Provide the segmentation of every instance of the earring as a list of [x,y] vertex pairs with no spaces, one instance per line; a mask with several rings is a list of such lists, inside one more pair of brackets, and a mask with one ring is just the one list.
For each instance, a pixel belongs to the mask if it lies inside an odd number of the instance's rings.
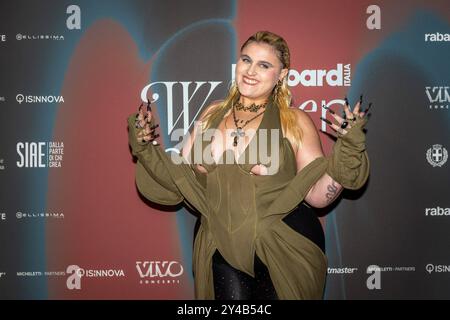
[[277,96],[279,92],[282,85],[282,81],[280,80],[279,79],[274,89],[274,95]]

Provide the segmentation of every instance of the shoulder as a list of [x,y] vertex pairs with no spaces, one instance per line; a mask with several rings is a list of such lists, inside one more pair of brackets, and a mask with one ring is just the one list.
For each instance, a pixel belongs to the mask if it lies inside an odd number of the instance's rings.
[[313,134],[317,134],[317,130],[313,121],[307,112],[297,108],[290,108],[295,115],[297,125],[300,127],[304,134],[312,133]]
[[295,108],[291,108],[291,109],[295,115],[296,120],[296,124],[300,129],[302,133],[302,139],[301,143],[298,148],[293,150],[296,152],[297,165],[297,169],[300,170],[313,160],[318,157],[323,156],[323,153],[320,139],[318,131],[312,119],[308,113],[300,109]]

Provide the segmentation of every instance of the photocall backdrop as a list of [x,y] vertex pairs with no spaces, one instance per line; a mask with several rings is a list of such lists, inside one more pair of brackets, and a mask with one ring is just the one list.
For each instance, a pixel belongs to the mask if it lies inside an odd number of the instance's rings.
[[[200,111],[212,101],[224,98],[233,77],[233,64],[237,61],[240,45],[257,30],[269,30],[284,37],[292,50],[289,80],[295,106],[309,113],[317,128],[332,133],[318,117],[331,118],[321,104],[341,112],[346,94],[353,106],[362,93],[365,107],[372,101],[372,115],[367,126],[367,146],[371,163],[371,176],[365,188],[356,192],[344,192],[342,198],[330,207],[318,211],[326,236],[326,252],[330,263],[324,299],[450,299],[450,236],[449,163],[450,7],[450,1],[298,1],[173,1],[10,1],[1,1],[0,40],[0,187],[0,299],[194,299],[191,261],[195,215],[182,206],[169,208],[152,204],[139,195],[134,182],[135,165],[127,141],[127,116],[136,111],[143,98],[157,99],[153,111],[160,125],[162,148],[176,147],[169,135],[177,129],[190,130]],[[326,134],[320,133],[325,154],[330,154],[333,142]]]

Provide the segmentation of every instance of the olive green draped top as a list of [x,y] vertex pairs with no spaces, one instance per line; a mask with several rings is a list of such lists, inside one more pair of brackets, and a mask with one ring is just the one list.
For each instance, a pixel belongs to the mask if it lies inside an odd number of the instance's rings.
[[[140,144],[136,142],[134,125],[135,115],[131,115],[128,120],[130,132],[129,140],[134,154],[138,159],[136,173],[136,181],[139,191],[149,200],[162,204],[176,204],[182,201],[194,208],[201,214],[201,225],[194,242],[193,264],[195,279],[195,293],[197,299],[214,299],[214,291],[212,271],[212,255],[217,249],[230,265],[254,277],[254,255],[257,254],[267,267],[279,299],[321,299],[325,283],[327,263],[326,257],[317,245],[285,224],[282,219],[302,202],[310,189],[321,176],[325,175],[331,159],[324,157],[317,158],[297,173],[295,156],[289,140],[282,135],[279,110],[274,101],[269,101],[259,127],[247,148],[236,161],[232,150],[225,151],[220,158],[234,159],[231,164],[201,163],[209,173],[201,173],[194,169],[194,165],[181,163],[181,157],[173,152],[170,156],[158,146]],[[276,173],[268,175],[256,175],[249,172],[256,163],[250,163],[249,149],[261,129],[267,129],[267,142],[271,141],[273,133],[278,131],[278,148],[268,148],[270,156],[278,152],[279,160]],[[359,172],[346,187],[356,189],[363,185],[368,176],[368,159],[364,150],[360,150],[357,157],[351,161],[351,169]],[[220,110],[213,118],[211,128],[217,128],[229,107]],[[260,157],[258,152],[257,163],[270,167],[272,158]]]

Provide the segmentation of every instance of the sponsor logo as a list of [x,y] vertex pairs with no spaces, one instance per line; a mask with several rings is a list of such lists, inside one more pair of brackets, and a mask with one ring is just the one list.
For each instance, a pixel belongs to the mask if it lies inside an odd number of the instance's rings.
[[366,273],[371,275],[366,279],[366,285],[369,290],[380,290],[381,288],[381,273],[380,268],[376,265],[371,265],[367,267],[366,272]]
[[376,265],[372,265],[368,267],[367,270],[371,272],[375,270],[377,271],[384,272],[408,272],[415,271],[415,267],[413,266],[385,266],[381,267]]
[[425,267],[426,270],[429,274],[434,273],[439,273],[450,272],[450,265],[441,265],[427,264]]
[[428,163],[434,167],[439,166],[437,167],[442,167],[447,161],[448,157],[448,153],[446,149],[446,148],[439,144],[434,144],[432,147],[427,150],[426,155],[426,156]]
[[58,168],[62,167],[63,158],[64,152],[64,142],[17,142],[16,149],[19,159],[16,163],[17,167],[22,168]]
[[63,219],[64,217],[64,213],[51,213],[47,212],[33,213],[26,213],[18,211],[17,213],[16,211],[16,218],[19,219],[39,218],[46,218],[46,219],[50,218],[59,219]]
[[450,216],[450,208],[442,208],[438,206],[439,207],[433,208],[425,208],[425,216]]
[[46,96],[37,96],[29,95],[17,94],[16,96],[16,100],[19,104],[26,103],[64,103],[64,97],[62,96],[54,96],[50,95]]
[[108,278],[125,277],[125,273],[124,273],[123,269],[85,269],[81,268],[77,265],[69,265],[66,270],[66,274],[69,275],[66,281],[66,285],[69,290],[75,290],[73,289],[80,290],[81,288],[81,280],[83,277],[88,278]]
[[37,40],[54,41],[59,41],[64,40],[64,36],[63,35],[51,34],[22,34],[18,33],[20,34],[16,34],[16,40],[21,41],[30,40],[39,41]]
[[[140,97],[143,102],[147,102],[151,96],[152,103],[158,102],[161,93],[165,98],[166,103],[164,111],[167,115],[167,134],[171,135],[173,130],[177,127],[182,128],[184,134],[188,133],[195,120],[202,110],[211,95],[224,81],[155,81],[145,86],[141,91]],[[300,85],[308,87],[316,86],[321,87],[325,85],[334,86],[351,86],[351,64],[337,63],[336,68],[328,69],[307,69],[300,71],[291,68],[288,75],[288,85],[292,87]],[[196,100],[195,108],[197,111],[191,119],[189,110],[194,109],[191,105],[193,97],[199,92],[205,93],[198,103]],[[19,103],[39,100],[35,98],[28,98],[22,95],[17,99]],[[234,81],[235,75],[235,64],[231,64],[231,81]],[[54,103],[64,99],[48,95],[47,100],[52,99]],[[180,105],[175,108],[175,97],[181,96]],[[317,103],[312,108],[304,111],[310,112],[317,111]],[[304,110],[311,101],[306,101],[300,108]],[[336,103],[337,100],[326,104]],[[340,103],[344,104],[342,99]],[[178,113],[174,110],[180,110]],[[149,91],[153,92],[150,95]],[[173,148],[173,151],[178,151]]]
[[366,25],[367,29],[372,30],[380,30],[381,28],[381,10],[379,6],[377,5],[371,5],[367,7],[366,12],[368,14],[372,14],[367,18],[366,23]]
[[184,270],[182,264],[176,261],[136,261],[136,268],[140,278],[140,284],[167,284],[180,283],[179,277],[183,274]]
[[329,274],[351,274],[355,273],[358,269],[359,268],[351,267],[344,267],[336,268],[328,267],[327,272]]
[[80,30],[81,28],[81,10],[79,6],[77,5],[69,5],[66,10],[66,14],[71,14],[67,17],[66,21],[66,25],[67,29],[72,30]]
[[425,39],[425,42],[446,42],[450,41],[450,34],[448,33],[444,33],[437,32],[433,33],[427,33],[424,35]]
[[[290,69],[288,75],[288,84],[291,88],[299,85],[307,87],[323,87],[325,84],[332,87],[351,86],[351,64],[346,64],[338,63],[335,69],[307,69],[300,71],[295,70],[297,69]],[[232,79],[234,82],[235,76],[235,64],[232,64]]]
[[440,109],[444,109],[448,110],[449,109],[450,99],[449,89],[450,87],[447,86],[443,87],[427,87],[429,86],[425,87],[425,91],[430,103],[429,105],[429,109],[434,109],[432,110]]
[[61,276],[65,276],[65,272],[63,271],[20,271],[15,274],[19,277],[42,277]]

